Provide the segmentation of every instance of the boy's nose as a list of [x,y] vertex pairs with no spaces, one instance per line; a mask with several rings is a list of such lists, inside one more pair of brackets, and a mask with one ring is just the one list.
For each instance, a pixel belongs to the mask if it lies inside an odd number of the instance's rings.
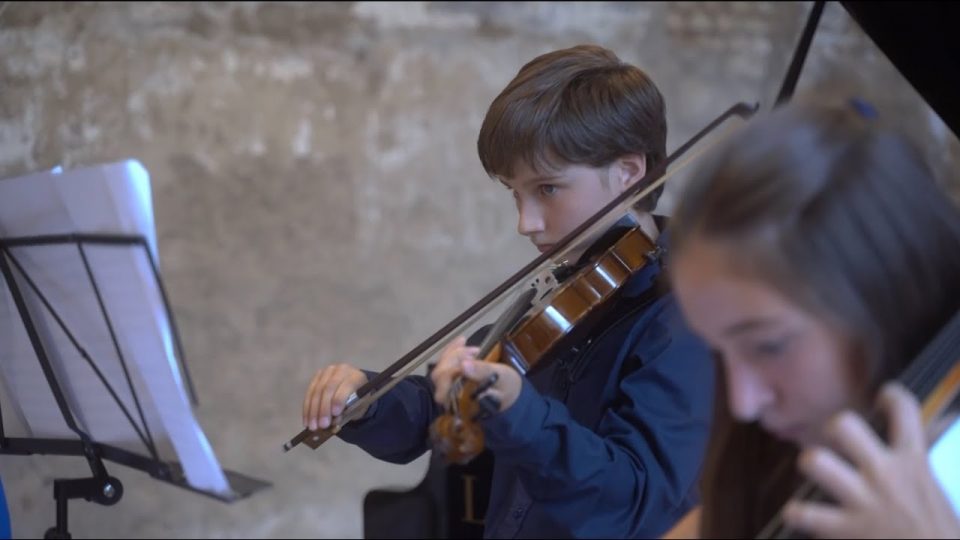
[[519,214],[518,219],[518,231],[520,235],[529,236],[538,233],[543,232],[544,226],[542,215],[536,209],[532,208],[528,205],[521,204],[518,210]]

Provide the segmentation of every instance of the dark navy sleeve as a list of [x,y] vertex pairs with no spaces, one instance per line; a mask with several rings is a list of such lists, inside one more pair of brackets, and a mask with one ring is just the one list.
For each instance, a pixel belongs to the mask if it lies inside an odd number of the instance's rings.
[[2,480],[0,480],[0,539],[8,539],[12,538],[11,533],[11,525],[9,511],[5,494],[3,489]]
[[[411,462],[430,449],[429,426],[441,411],[433,399],[433,384],[426,376],[407,376],[392,389],[372,404],[362,419],[348,423],[337,434],[342,440],[360,447],[373,457],[393,463],[404,464]],[[375,373],[367,372],[368,377],[372,379]]]
[[654,306],[623,361],[636,367],[620,380],[612,407],[606,411],[595,431],[576,422],[562,402],[542,396],[525,378],[519,399],[507,411],[483,421],[488,447],[495,452],[497,461],[517,466],[522,485],[552,521],[562,525],[575,537],[646,537],[663,535],[690,507],[705,450],[711,414],[714,367],[703,344],[685,326],[675,304],[667,296]]
[[[431,423],[443,412],[433,399],[434,385],[427,376],[407,376],[386,394],[372,404],[363,417],[344,426],[337,435],[344,441],[359,446],[373,457],[394,463],[403,464],[411,462],[430,449],[429,430]],[[478,346],[492,325],[484,325],[467,338],[467,346]],[[364,370],[371,381],[378,373]]]

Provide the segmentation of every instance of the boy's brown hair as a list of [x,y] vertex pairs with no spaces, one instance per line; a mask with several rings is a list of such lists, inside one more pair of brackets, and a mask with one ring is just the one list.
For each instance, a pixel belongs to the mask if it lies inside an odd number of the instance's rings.
[[[647,171],[651,170],[665,158],[667,129],[663,96],[647,74],[635,66],[622,62],[612,51],[596,45],[581,45],[544,54],[525,64],[515,77],[491,104],[482,125],[478,139],[478,151],[483,167],[490,176],[510,177],[519,158],[536,171],[547,171],[565,164],[580,164],[603,168],[627,153],[646,156]],[[649,211],[655,208],[662,186],[638,205],[640,209]]]

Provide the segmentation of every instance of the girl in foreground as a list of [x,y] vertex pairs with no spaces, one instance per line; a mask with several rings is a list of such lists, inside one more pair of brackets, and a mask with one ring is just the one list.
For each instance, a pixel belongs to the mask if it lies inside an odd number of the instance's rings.
[[[788,105],[747,126],[736,142],[694,177],[681,198],[671,223],[672,261],[671,275],[677,298],[690,325],[712,348],[721,368],[714,430],[703,477],[698,533],[705,537],[753,537],[788,503],[781,515],[788,526],[817,537],[960,537],[960,519],[931,471],[927,451],[931,432],[922,425],[918,400],[904,387],[891,382],[960,307],[960,211],[940,189],[913,146],[872,120],[860,101],[832,105]],[[793,496],[803,479],[812,481],[836,503],[804,501]],[[888,425],[886,441],[863,419],[877,405]]]

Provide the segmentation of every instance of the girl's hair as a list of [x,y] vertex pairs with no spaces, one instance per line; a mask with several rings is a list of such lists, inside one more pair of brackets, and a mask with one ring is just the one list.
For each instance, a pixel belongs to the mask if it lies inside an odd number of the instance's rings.
[[[885,380],[897,376],[960,305],[960,212],[937,183],[917,150],[897,133],[882,126],[871,109],[858,99],[828,104],[790,104],[752,122],[689,181],[671,220],[671,248],[675,256],[695,238],[731,247],[731,260],[746,274],[769,284],[785,297],[851,335],[863,358],[869,396]],[[708,535],[752,536],[789,493],[789,488],[796,480],[792,452],[752,425],[735,425],[720,400],[704,476],[704,532]],[[746,494],[760,483],[772,481],[782,493],[754,500],[742,509],[723,505],[747,504]],[[778,459],[763,461],[750,453],[777,446]],[[718,378],[718,396],[724,397],[723,378]]]

